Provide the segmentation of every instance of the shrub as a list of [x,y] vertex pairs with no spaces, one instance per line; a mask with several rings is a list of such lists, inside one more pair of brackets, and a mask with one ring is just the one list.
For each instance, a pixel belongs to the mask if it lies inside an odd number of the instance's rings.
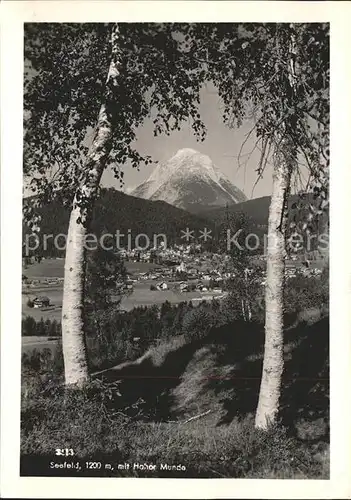
[[328,307],[329,301],[329,286],[328,279],[326,279],[324,274],[322,280],[321,277],[313,277],[297,276],[289,279],[285,288],[284,293],[285,309],[286,313],[298,313],[306,309],[325,306]]
[[198,307],[190,310],[186,313],[183,319],[182,326],[182,331],[188,341],[200,339],[205,337],[218,320],[212,309],[203,305],[199,305]]
[[53,349],[46,348],[40,351],[35,349],[29,354],[23,353],[22,358],[22,368],[31,372],[35,372],[44,377],[44,379],[57,379],[63,372],[63,358],[61,345],[57,344]]
[[26,316],[26,318],[22,319],[22,335],[25,336],[31,336],[36,335],[36,321],[30,316]]
[[[112,409],[112,401],[115,405],[118,398],[118,388],[105,387],[97,381],[86,386],[83,390],[68,389],[41,385],[36,397],[22,402],[22,433],[21,446],[22,454],[31,455],[52,454],[52,450],[57,448],[58,443],[65,443],[67,447],[73,448],[78,457],[91,456],[98,451],[109,452],[108,440],[113,440],[118,436],[123,442],[123,427],[128,420],[128,415],[117,412],[117,408]],[[118,456],[118,449],[113,448]]]

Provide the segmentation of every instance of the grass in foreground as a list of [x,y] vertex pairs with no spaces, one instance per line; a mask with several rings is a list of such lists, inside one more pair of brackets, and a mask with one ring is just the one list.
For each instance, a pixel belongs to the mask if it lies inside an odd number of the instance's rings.
[[[69,391],[55,388],[42,390],[39,383],[32,385],[23,396],[22,404],[21,475],[73,475],[70,471],[60,469],[54,470],[49,468],[50,461],[55,460],[54,451],[58,448],[72,448],[75,453],[74,460],[84,464],[88,461],[100,461],[114,464],[130,462],[130,469],[110,471],[83,469],[78,475],[155,477],[272,478],[314,478],[325,479],[329,477],[329,458],[328,445],[322,442],[312,445],[288,436],[286,429],[279,427],[273,428],[267,433],[255,430],[253,416],[249,415],[242,419],[234,419],[229,425],[218,425],[220,415],[214,412],[191,422],[183,419],[170,422],[148,422],[144,420],[141,401],[129,406],[119,407],[120,396],[117,385],[107,386],[95,381],[82,391]],[[156,471],[148,472],[133,469],[133,463],[157,465]],[[160,464],[183,465],[185,470],[160,470]]]
[[[283,424],[265,433],[255,430],[253,416],[256,408],[261,373],[264,331],[262,325],[237,321],[212,327],[209,311],[189,312],[183,333],[146,349],[141,362],[127,368],[109,383],[97,379],[80,392],[57,387],[62,381],[62,354],[52,357],[49,353],[22,360],[22,402],[21,475],[70,475],[103,476],[249,478],[312,478],[327,479],[329,474],[328,417],[329,411],[329,321],[325,318],[311,325],[301,324],[287,330],[285,334],[285,363],[281,404]],[[115,464],[130,463],[129,469],[83,469],[78,472],[66,469],[49,469],[57,448],[74,449],[74,460],[84,464],[89,461]],[[126,353],[123,337],[109,337],[108,347],[113,351],[102,352],[101,348],[90,352],[97,366],[103,366],[107,358],[135,359],[134,353]],[[157,471],[148,472],[132,467],[134,463],[157,465]],[[182,465],[184,470],[160,470],[161,464]],[[195,420],[188,419],[203,412],[207,415]]]

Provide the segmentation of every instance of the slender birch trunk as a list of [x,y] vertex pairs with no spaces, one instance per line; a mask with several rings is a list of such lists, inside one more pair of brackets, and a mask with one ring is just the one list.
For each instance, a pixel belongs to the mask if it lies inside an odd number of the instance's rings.
[[[111,149],[112,129],[111,119],[108,113],[107,104],[103,103],[100,109],[93,139],[85,161],[82,180],[75,197],[70,217],[66,247],[66,254],[64,272],[64,283],[62,313],[62,345],[64,361],[65,381],[66,385],[82,385],[87,381],[89,376],[84,327],[84,298],[86,255],[86,237],[88,233],[94,203],[106,161]],[[112,37],[113,56],[110,65],[107,81],[114,78],[114,85],[118,74],[117,66],[119,61],[116,57],[118,34],[118,28],[116,24]]]
[[292,167],[284,157],[284,147],[280,154],[276,155],[273,176],[273,191],[269,211],[268,230],[267,273],[265,291],[265,340],[263,368],[260,391],[255,423],[256,427],[266,429],[271,424],[275,422],[278,413],[283,369],[283,319],[285,259],[286,252],[285,245],[285,237],[287,221],[287,200],[289,195]]
[[248,318],[250,322],[252,318],[251,306],[250,305],[250,301],[247,302],[248,306]]
[[[286,233],[288,217],[288,211],[287,204],[290,191],[291,178],[293,169],[296,165],[294,144],[287,133],[287,123],[283,122],[274,139],[275,143],[273,178],[273,189],[269,211],[268,230],[267,273],[265,291],[265,341],[263,367],[258,405],[256,412],[255,426],[265,430],[277,421],[284,363],[283,350],[284,346],[283,329],[284,298],[286,242]],[[289,24],[290,33],[289,50],[287,60],[288,85],[290,86],[291,94],[294,95],[296,90],[296,59],[297,51],[294,24]],[[284,56],[285,49],[281,47],[280,53]]]
[[241,302],[242,310],[242,315],[245,322],[246,320],[245,309],[244,305],[244,301],[242,298]]

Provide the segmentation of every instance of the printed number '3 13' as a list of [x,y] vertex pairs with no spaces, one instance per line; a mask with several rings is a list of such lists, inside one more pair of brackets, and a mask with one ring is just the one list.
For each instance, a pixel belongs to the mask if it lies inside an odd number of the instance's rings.
[[74,454],[74,450],[72,449],[65,448],[63,449],[57,449],[55,450],[55,454],[58,456],[73,456]]

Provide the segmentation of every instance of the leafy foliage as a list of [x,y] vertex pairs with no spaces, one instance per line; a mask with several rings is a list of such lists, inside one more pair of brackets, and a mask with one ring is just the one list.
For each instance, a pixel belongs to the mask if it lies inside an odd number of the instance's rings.
[[[234,125],[233,119],[239,126],[249,111],[255,119],[255,130],[258,138],[271,140],[277,131],[283,132],[291,138],[296,148],[300,148],[300,152],[306,154],[311,166],[319,164],[328,150],[329,98],[329,26],[321,24],[248,24],[238,25],[226,24],[219,26],[205,25],[208,32],[208,44],[200,49],[210,53],[207,64],[209,77],[213,79],[225,106],[223,118],[230,125]],[[315,131],[310,120],[315,120],[317,127]],[[295,66],[291,68],[291,59]]]
[[113,252],[104,249],[100,246],[96,246],[98,247],[88,251],[86,278],[86,300],[90,310],[96,311],[105,310],[112,306],[116,307],[125,292],[126,270],[123,262],[120,257]]
[[[26,63],[24,107],[25,111],[24,174],[30,178],[30,187],[38,196],[35,200],[35,205],[44,203],[56,196],[65,204],[71,204],[75,190],[86,174],[84,167],[84,160],[89,142],[87,135],[95,125],[101,103],[106,102],[106,106],[113,128],[108,160],[106,166],[111,165],[117,178],[123,179],[122,167],[129,161],[132,166],[138,168],[141,162],[148,164],[150,157],[142,157],[133,146],[137,127],[142,124],[145,118],[153,115],[155,134],[180,129],[181,123],[190,118],[196,135],[200,139],[204,138],[205,129],[197,110],[199,99],[198,95],[201,83],[198,66],[192,59],[184,60],[181,39],[176,36],[174,24],[119,24],[116,39],[109,43],[112,35],[117,31],[113,24],[61,24],[27,24],[25,31],[25,57]],[[111,61],[118,65],[118,74],[111,85],[106,84],[107,72]],[[31,207],[26,206],[25,216],[33,225],[40,220],[34,216]]]
[[[202,61],[207,80],[213,80],[223,104],[223,120],[229,127],[240,126],[245,119],[251,119],[254,123],[247,139],[255,133],[257,139],[256,146],[261,152],[261,159],[257,168],[258,180],[260,179],[267,163],[273,154],[273,160],[278,161],[284,143],[287,143],[294,169],[294,181],[303,185],[304,190],[311,190],[319,201],[317,208],[313,203],[307,218],[301,222],[303,229],[308,228],[310,222],[327,207],[329,192],[329,24],[288,24],[256,24],[248,23],[235,25],[223,23],[219,25],[190,25],[190,43],[189,53],[195,60]],[[301,175],[301,162],[307,166],[308,174],[307,183],[303,183]],[[297,225],[297,221],[292,221],[292,226]]]

